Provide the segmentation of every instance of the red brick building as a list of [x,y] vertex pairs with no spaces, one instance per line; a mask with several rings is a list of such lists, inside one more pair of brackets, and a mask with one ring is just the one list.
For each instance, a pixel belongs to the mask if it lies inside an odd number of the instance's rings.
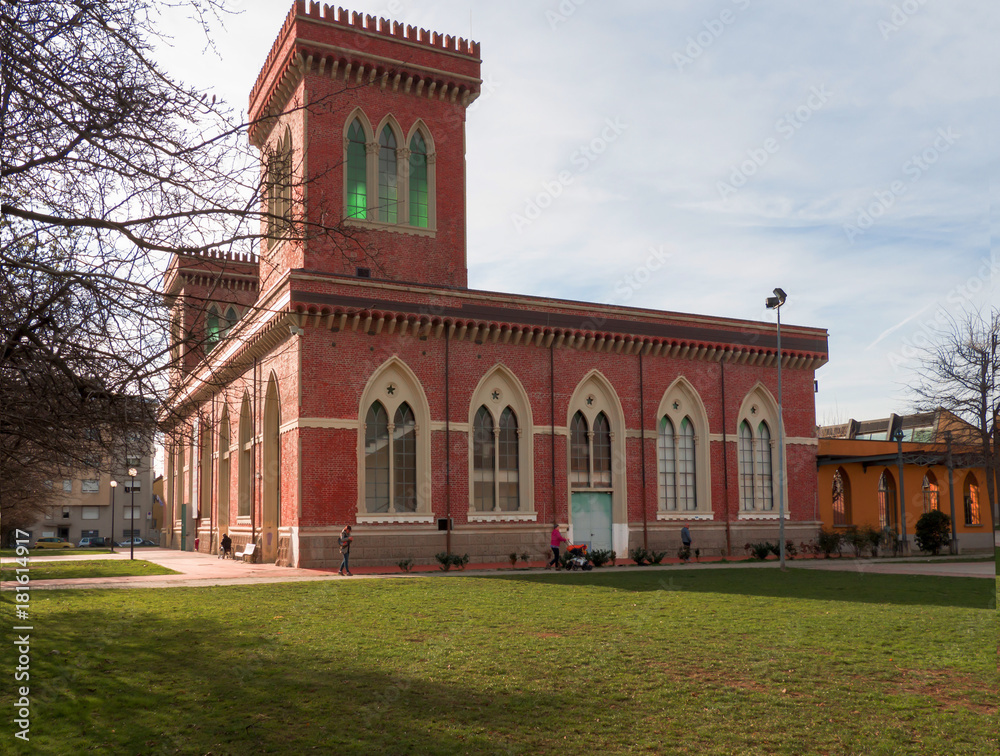
[[[815,369],[827,361],[827,333],[820,328],[782,327],[785,469],[779,468],[775,329],[762,323],[468,289],[465,218],[465,113],[481,84],[479,44],[301,1],[292,8],[251,94],[252,141],[261,151],[273,220],[258,255],[175,258],[164,282],[175,303],[174,342],[182,359],[172,417],[178,418],[167,449],[165,541],[187,549],[197,531],[202,550],[215,549],[223,531],[238,544],[257,542],[264,560],[304,566],[337,566],[340,528],[354,525],[354,563],[390,564],[407,557],[426,562],[437,552],[468,553],[474,561],[504,560],[511,551],[542,557],[553,522],[568,525],[572,539],[625,554],[632,546],[674,550],[685,521],[705,554],[778,534],[779,485],[784,490],[788,538],[812,538],[819,524],[813,390]],[[311,229],[339,222],[343,235],[312,234]]]

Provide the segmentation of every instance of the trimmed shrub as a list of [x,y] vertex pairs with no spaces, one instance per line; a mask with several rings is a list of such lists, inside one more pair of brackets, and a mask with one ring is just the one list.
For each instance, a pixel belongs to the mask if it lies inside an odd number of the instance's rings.
[[938,510],[932,510],[922,515],[915,526],[915,543],[921,551],[929,552],[933,555],[937,555],[941,549],[948,545],[950,541],[950,534],[951,521],[948,515]]
[[822,552],[827,559],[831,558],[831,554],[834,550],[838,550],[842,540],[842,535],[838,532],[821,529],[818,535],[817,542],[817,553]]

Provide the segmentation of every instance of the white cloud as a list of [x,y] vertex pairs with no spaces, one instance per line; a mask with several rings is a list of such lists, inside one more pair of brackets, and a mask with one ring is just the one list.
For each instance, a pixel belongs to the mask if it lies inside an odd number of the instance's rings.
[[[351,9],[462,36],[482,42],[483,74],[495,86],[468,117],[468,255],[472,287],[623,303],[619,285],[655,246],[670,249],[669,261],[629,297],[627,304],[771,321],[762,300],[777,284],[790,293],[783,320],[830,329],[831,362],[818,373],[817,418],[869,417],[908,409],[901,387],[908,375],[891,360],[920,326],[922,308],[955,307],[949,296],[978,275],[990,253],[990,143],[997,90],[994,47],[1000,31],[993,0],[927,1],[888,36],[880,25],[898,3],[879,0],[846,0],[836,3],[758,2],[754,0],[624,0],[611,8],[604,3],[563,0],[564,18],[553,27],[547,11],[560,12],[560,0],[525,0],[488,4],[448,0],[417,6],[403,0],[355,3]],[[168,65],[192,84],[216,88],[240,109],[291,3],[244,0],[241,14],[216,33],[218,58],[177,44]],[[568,169],[574,178],[535,221],[519,230],[510,218]],[[721,198],[718,184],[770,138],[778,145],[734,194]],[[598,134],[609,117],[628,126],[584,171],[573,164],[575,153]],[[907,188],[853,240],[843,230],[897,180]],[[931,147],[940,128],[962,135],[913,179],[906,162]],[[674,58],[726,11],[734,17],[681,71]],[[817,86],[831,95],[787,136],[779,121],[803,106]],[[997,305],[994,273],[975,298]]]

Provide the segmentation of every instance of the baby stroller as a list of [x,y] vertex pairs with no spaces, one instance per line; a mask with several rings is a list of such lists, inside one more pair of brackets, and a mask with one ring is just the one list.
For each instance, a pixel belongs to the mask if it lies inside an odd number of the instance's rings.
[[593,569],[593,565],[590,562],[587,556],[587,544],[575,544],[568,546],[566,568],[570,570],[578,570],[588,571]]

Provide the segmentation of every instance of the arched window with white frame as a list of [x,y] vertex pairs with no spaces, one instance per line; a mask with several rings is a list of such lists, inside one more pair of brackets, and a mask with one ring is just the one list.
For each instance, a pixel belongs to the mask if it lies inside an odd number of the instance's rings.
[[514,375],[504,365],[498,365],[486,373],[473,393],[470,409],[470,503],[469,516],[471,521],[508,520],[533,520],[532,471],[532,452],[531,413],[526,392]]
[[360,118],[356,116],[347,128],[345,165],[346,191],[345,214],[347,218],[353,218],[363,220],[368,218],[367,149],[366,145],[367,141],[365,128]]
[[430,425],[430,416],[426,396],[414,373],[400,359],[393,357],[375,372],[362,393],[359,409],[358,512],[358,522],[433,522],[430,495],[430,449],[425,435]]
[[393,224],[397,223],[399,199],[398,187],[397,144],[396,136],[390,125],[386,124],[379,135],[378,168],[378,187],[379,191],[378,202],[378,218],[380,222]]

